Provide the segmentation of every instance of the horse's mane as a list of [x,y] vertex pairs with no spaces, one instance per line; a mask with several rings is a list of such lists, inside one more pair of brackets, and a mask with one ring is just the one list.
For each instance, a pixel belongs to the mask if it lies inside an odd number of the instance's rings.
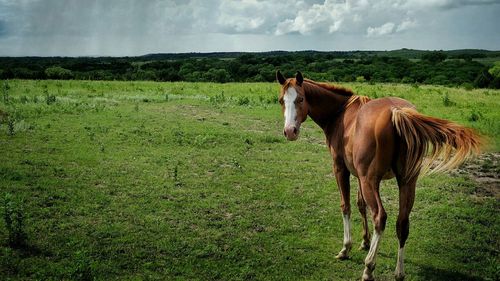
[[318,82],[308,79],[304,79],[304,82],[317,86],[332,92],[345,96],[353,96],[354,94],[354,92],[350,89],[345,88],[341,86],[336,85],[322,82]]
[[357,102],[358,102],[362,105],[370,101],[371,100],[369,97],[365,96],[356,95],[352,90],[338,85],[321,82],[317,82],[309,79],[305,79],[304,82],[308,83],[314,86],[319,87],[321,88],[343,96],[349,97],[349,98],[344,106],[344,109],[348,108],[348,107]]

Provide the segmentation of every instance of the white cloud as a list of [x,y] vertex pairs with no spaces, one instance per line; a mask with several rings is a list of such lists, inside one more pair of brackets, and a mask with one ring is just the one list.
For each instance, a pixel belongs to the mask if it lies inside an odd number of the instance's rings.
[[324,31],[331,33],[338,31],[342,26],[345,17],[351,8],[349,2],[343,1],[325,0],[323,4],[313,4],[309,9],[299,10],[294,19],[287,19],[277,24],[275,33],[278,35],[297,32],[301,34],[307,34]]
[[378,27],[371,27],[371,26],[367,28],[367,36],[370,37],[377,37],[393,33],[395,29],[395,24],[391,22],[388,22]]
[[408,19],[403,20],[397,27],[395,31],[398,32],[400,32],[417,27],[418,25],[416,21],[416,20],[411,19],[407,18]]
[[282,11],[287,6],[285,1],[268,1],[246,0],[235,1],[231,0],[220,0],[220,3],[216,12],[217,16],[215,30],[230,33],[268,33],[269,31],[279,18],[286,16],[286,12],[277,13],[276,11]]

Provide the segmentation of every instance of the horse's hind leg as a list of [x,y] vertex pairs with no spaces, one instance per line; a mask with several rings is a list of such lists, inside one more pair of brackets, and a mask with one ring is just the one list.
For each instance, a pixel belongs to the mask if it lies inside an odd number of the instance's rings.
[[363,235],[363,240],[360,247],[360,250],[368,250],[370,246],[370,234],[369,232],[367,219],[366,212],[366,204],[362,196],[361,188],[361,184],[359,181],[359,186],[357,194],[357,205],[360,213],[362,217]]
[[414,203],[416,182],[416,177],[409,181],[403,181],[398,179],[399,191],[399,213],[397,221],[396,228],[397,236],[399,240],[399,246],[397,263],[395,273],[396,280],[404,280],[404,246],[409,234],[409,216]]
[[360,177],[362,194],[365,201],[371,212],[374,225],[374,232],[368,253],[365,259],[365,268],[363,274],[363,280],[374,280],[373,273],[376,262],[376,257],[379,247],[380,240],[385,229],[387,216],[382,204],[379,192],[379,188],[380,180],[373,177]]

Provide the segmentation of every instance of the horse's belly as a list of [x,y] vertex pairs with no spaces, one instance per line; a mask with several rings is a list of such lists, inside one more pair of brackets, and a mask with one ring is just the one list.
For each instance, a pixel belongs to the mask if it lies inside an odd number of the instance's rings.
[[382,178],[383,180],[387,180],[395,177],[395,175],[393,171],[392,170],[391,168],[390,170],[385,173]]
[[352,159],[352,155],[351,157],[346,157],[345,162],[345,164],[350,173],[355,176],[358,177],[357,173],[354,167]]
[[[356,177],[358,177],[358,175],[354,166],[352,159],[352,157],[346,157],[345,162],[345,164],[350,173]],[[386,172],[385,172],[382,178],[384,180],[386,180],[391,179],[395,177],[395,175],[392,169],[390,169]]]

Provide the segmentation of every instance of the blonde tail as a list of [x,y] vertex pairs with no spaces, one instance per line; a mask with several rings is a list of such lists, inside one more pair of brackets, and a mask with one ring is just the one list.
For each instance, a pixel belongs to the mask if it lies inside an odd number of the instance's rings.
[[[392,108],[392,121],[406,148],[406,162],[403,171],[403,177],[409,180],[420,173],[425,174],[450,170],[456,167],[470,157],[480,153],[481,137],[471,129],[470,129],[449,121],[424,115],[411,108]],[[428,158],[424,160],[424,158],[428,153]]]

